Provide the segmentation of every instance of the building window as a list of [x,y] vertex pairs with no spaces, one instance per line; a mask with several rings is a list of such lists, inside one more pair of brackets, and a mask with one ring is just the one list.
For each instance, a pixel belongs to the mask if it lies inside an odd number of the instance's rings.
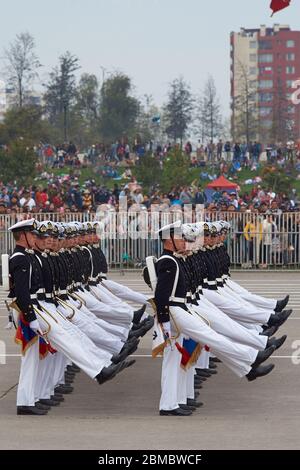
[[293,93],[286,93],[286,98],[287,100],[291,100],[292,98]]
[[266,120],[262,120],[261,123],[261,127],[265,129],[271,129],[273,124],[273,122],[274,121],[270,120],[264,119]]
[[265,63],[269,63],[273,62],[273,54],[262,54],[260,55],[259,56],[258,60],[260,63],[267,62]]
[[257,55],[255,54],[250,54],[250,61],[252,62],[256,62],[257,60]]
[[272,111],[272,107],[261,107],[260,106],[259,111],[260,116],[266,116],[270,115]]
[[272,102],[273,98],[273,94],[271,93],[259,93],[259,101],[262,102]]
[[250,41],[250,48],[253,49],[257,49],[257,41]]
[[289,74],[295,74],[295,67],[293,66],[287,66],[286,69],[286,73]]
[[294,114],[296,111],[295,106],[289,106],[288,109],[288,113],[290,114]]
[[257,67],[249,67],[249,74],[252,75],[257,75]]
[[260,41],[259,42],[259,49],[264,50],[268,50],[272,49],[272,42],[270,41],[266,41],[262,40]]
[[293,88],[293,86],[294,80],[287,80],[286,83],[286,87],[289,88]]
[[260,89],[264,89],[273,88],[273,80],[260,80],[259,83],[259,87]]
[[295,46],[295,41],[293,40],[288,40],[286,43],[286,47],[289,48],[294,48]]
[[289,61],[295,61],[295,53],[287,53],[286,56],[286,60]]
[[268,74],[269,74],[269,75],[273,73],[273,68],[269,66],[263,66],[265,67],[261,67],[259,68],[260,72],[261,75]]

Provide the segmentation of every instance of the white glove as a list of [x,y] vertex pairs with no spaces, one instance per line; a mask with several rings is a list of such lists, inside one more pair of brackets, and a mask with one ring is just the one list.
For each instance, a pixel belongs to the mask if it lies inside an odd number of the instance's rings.
[[37,334],[41,334],[42,330],[37,319],[29,323],[30,328]]
[[170,339],[171,339],[171,326],[170,322],[166,322],[161,324],[163,333],[165,338]]

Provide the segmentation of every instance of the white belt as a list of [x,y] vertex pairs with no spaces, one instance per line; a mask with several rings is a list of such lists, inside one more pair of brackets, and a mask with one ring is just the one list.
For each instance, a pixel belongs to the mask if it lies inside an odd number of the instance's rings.
[[206,277],[203,281],[203,283],[207,284],[208,283],[208,279]]
[[63,295],[67,294],[67,290],[60,290],[59,292],[60,296],[62,294]]
[[53,294],[47,293],[46,292],[45,297],[48,299],[52,299],[54,297]]
[[184,298],[170,297],[169,300],[171,302],[181,303],[184,304],[186,303],[186,299]]
[[89,281],[96,282],[97,282],[98,277],[91,277],[90,276]]
[[208,285],[216,285],[216,281],[207,281]]
[[222,282],[224,280],[221,278],[217,278],[216,281],[218,282]]
[[31,294],[30,297],[31,300],[33,300],[37,299],[37,294]]

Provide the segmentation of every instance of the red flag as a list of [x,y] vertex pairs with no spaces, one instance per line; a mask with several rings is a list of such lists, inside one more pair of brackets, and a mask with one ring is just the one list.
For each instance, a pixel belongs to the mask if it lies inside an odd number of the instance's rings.
[[271,3],[270,8],[271,8],[273,12],[271,16],[273,16],[273,14],[289,6],[291,2],[291,0],[272,0]]

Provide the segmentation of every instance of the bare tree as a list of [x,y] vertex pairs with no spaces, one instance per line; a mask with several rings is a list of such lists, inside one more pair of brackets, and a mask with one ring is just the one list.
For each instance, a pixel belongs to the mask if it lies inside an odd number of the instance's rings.
[[291,101],[287,98],[285,90],[283,85],[282,80],[276,80],[276,88],[274,94],[273,103],[273,107],[271,111],[272,126],[269,133],[269,137],[273,143],[280,143],[284,144],[290,140],[296,140],[296,133],[295,122],[293,118],[295,117],[295,107]]
[[251,140],[255,140],[259,127],[258,105],[257,88],[257,79],[252,79],[246,66],[240,62],[238,65],[236,80],[235,84],[237,88],[238,92],[232,104],[232,135],[234,140],[240,140],[245,139],[248,145]]
[[6,67],[9,84],[14,87],[17,93],[17,105],[21,108],[23,107],[26,96],[30,90],[33,80],[38,77],[38,70],[41,66],[38,58],[35,52],[35,42],[33,37],[27,32],[22,33],[17,35],[16,38],[4,52],[7,65]]
[[198,113],[197,120],[199,124],[200,133],[203,141],[205,137],[206,138],[213,140],[221,135],[222,131],[222,120],[220,102],[218,97],[216,88],[215,83],[213,77],[209,76],[204,88],[203,93],[199,100],[198,109]]

